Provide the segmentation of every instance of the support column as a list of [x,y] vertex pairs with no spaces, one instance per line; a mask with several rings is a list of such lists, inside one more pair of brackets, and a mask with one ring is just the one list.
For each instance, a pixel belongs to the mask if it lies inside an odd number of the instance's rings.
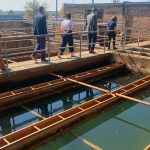
[[[0,70],[3,70],[1,71],[5,70],[5,66],[4,61],[2,57],[1,55],[0,57]],[[0,37],[0,56],[1,54],[2,56],[2,52],[1,39],[1,34]]]
[[56,0],[56,22],[58,19],[58,0]]

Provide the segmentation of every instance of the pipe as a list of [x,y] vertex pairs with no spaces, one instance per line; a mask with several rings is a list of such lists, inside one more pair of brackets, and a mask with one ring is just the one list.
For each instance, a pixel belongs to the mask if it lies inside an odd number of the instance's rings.
[[56,77],[57,77],[63,80],[67,80],[81,85],[91,88],[101,91],[105,93],[109,93],[109,91],[95,86],[85,83],[75,80],[70,78],[64,77],[63,76],[52,73],[49,74]]
[[143,104],[149,106],[150,106],[150,103],[148,102],[142,101],[135,98],[134,98],[120,94],[116,93],[116,96],[118,96],[127,100],[136,102],[137,103]]

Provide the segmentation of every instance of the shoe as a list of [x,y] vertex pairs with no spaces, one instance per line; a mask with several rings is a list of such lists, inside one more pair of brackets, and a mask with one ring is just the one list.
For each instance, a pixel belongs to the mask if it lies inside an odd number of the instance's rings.
[[74,54],[70,56],[72,57],[77,57],[74,55]]
[[8,70],[6,68],[1,68],[0,70],[3,72]]
[[60,53],[58,53],[57,56],[58,58],[62,58]]
[[97,53],[95,51],[90,51],[89,53],[93,54]]
[[41,59],[42,62],[48,62],[48,60],[46,59]]
[[36,57],[33,57],[31,54],[31,59],[35,61],[37,61]]
[[74,52],[71,52],[71,57],[76,57],[74,54]]
[[115,46],[113,49],[117,49]]

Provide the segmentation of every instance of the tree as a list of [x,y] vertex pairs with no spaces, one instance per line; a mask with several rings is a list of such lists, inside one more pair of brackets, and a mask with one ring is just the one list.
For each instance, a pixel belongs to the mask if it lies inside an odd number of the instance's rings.
[[13,10],[9,10],[8,13],[8,15],[14,15],[14,11]]
[[[47,5],[46,1],[41,4],[36,0],[34,0],[34,4],[33,1],[26,2],[25,7],[24,5],[25,13],[24,14],[27,20],[32,21],[34,17],[34,15],[38,13],[39,12],[39,8],[40,6],[44,6],[45,8],[45,10],[49,9],[48,8],[48,3]],[[46,10],[46,16],[47,14],[48,16],[48,12]]]
[[113,3],[119,3],[121,1],[119,0],[113,0]]
[[64,17],[65,15],[65,9],[64,4],[63,4],[60,11],[60,16]]

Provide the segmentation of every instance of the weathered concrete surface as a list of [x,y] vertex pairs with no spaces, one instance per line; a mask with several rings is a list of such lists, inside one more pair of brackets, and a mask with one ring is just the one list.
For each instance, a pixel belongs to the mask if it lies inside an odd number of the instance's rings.
[[117,62],[121,62],[125,63],[127,67],[131,70],[135,72],[139,72],[146,75],[146,74],[150,74],[150,57],[143,56],[132,54],[126,53],[122,53],[114,52],[114,54],[113,54],[115,59],[116,59]]
[[[101,50],[96,50],[97,53],[95,54],[89,54],[88,51],[82,52],[82,58],[77,57],[73,58],[70,58],[70,55],[65,55],[64,54],[63,59],[59,59],[57,56],[53,57],[51,57],[51,63],[39,63],[34,63],[34,61],[30,60],[31,61],[26,61],[22,62],[14,63],[9,64],[10,71],[8,74],[4,74],[0,73],[0,83],[2,83],[8,81],[13,81],[15,82],[23,80],[32,79],[32,78],[41,76],[49,74],[51,72],[61,72],[72,71],[77,69],[88,68],[91,66],[97,65],[102,66],[107,64],[111,64],[114,61],[111,53],[105,53]],[[79,56],[79,53],[75,53],[76,56]]]

